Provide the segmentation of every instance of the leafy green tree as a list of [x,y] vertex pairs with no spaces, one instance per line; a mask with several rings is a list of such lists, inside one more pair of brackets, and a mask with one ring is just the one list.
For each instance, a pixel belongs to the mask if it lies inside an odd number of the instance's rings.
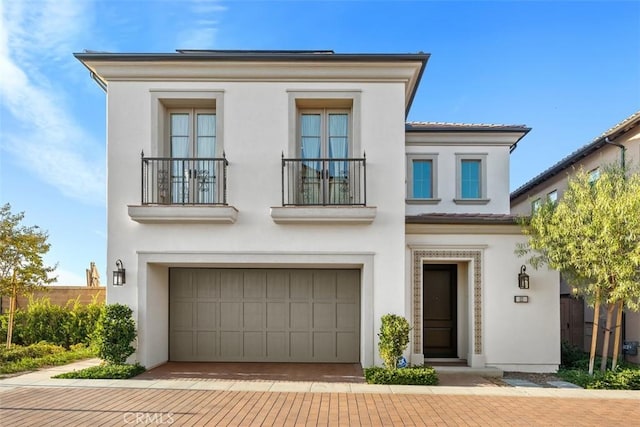
[[568,284],[594,308],[594,330],[592,340],[589,371],[593,374],[600,305],[605,304],[607,308],[607,321],[603,346],[603,363],[600,370],[605,370],[613,312],[616,307],[639,311],[640,304],[640,174],[626,174],[624,167],[607,166],[596,181],[591,180],[587,173],[580,171],[569,181],[567,190],[557,205],[550,202],[543,204],[523,227],[525,234],[529,237],[527,243],[519,246],[517,252],[521,255],[529,254],[531,264],[535,267],[545,264],[562,273]]
[[378,334],[379,340],[378,346],[380,355],[383,360],[385,367],[392,370],[396,369],[398,360],[408,345],[410,328],[408,321],[403,317],[392,314],[382,315],[380,331]]
[[0,209],[0,295],[10,297],[10,303],[6,347],[10,348],[12,340],[13,324],[16,306],[16,300],[19,295],[27,295],[47,284],[56,281],[50,275],[56,268],[45,266],[42,258],[49,250],[50,246],[47,242],[48,234],[35,226],[28,227],[21,225],[25,213],[12,214],[10,204],[5,204]]

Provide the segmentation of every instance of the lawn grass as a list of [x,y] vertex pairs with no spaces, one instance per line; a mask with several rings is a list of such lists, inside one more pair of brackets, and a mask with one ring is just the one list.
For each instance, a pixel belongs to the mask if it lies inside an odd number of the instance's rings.
[[9,374],[36,370],[44,367],[64,365],[74,361],[90,358],[96,356],[95,350],[87,347],[82,344],[73,345],[70,349],[42,342],[28,346],[13,345],[10,349],[0,345],[0,374]]

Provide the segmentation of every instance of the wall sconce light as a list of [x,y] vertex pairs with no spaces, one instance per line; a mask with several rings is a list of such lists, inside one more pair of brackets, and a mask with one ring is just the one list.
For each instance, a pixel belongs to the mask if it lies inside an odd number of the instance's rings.
[[119,258],[116,262],[116,268],[118,269],[113,271],[113,286],[123,286],[126,282],[126,278],[125,269],[121,260]]
[[520,271],[518,275],[518,285],[520,289],[529,289],[529,276],[530,275],[526,274],[526,269],[525,265],[522,265]]

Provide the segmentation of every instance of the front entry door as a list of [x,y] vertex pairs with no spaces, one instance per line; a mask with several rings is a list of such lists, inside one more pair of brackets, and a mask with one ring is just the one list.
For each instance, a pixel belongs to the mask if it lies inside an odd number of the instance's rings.
[[424,264],[423,269],[423,350],[425,358],[457,358],[457,266],[453,264]]

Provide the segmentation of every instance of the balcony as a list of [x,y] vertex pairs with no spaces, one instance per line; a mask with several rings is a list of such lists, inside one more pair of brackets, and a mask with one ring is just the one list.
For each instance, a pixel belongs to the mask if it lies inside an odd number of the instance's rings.
[[282,207],[271,207],[271,213],[273,220],[277,223],[321,223],[328,222],[359,223],[369,223],[373,221],[376,209],[366,207],[366,158],[293,158],[289,159],[282,157]]
[[134,221],[143,222],[235,222],[237,210],[227,205],[227,170],[228,162],[226,158],[160,158],[146,157],[143,153],[141,161],[141,206],[129,206],[129,214]]

